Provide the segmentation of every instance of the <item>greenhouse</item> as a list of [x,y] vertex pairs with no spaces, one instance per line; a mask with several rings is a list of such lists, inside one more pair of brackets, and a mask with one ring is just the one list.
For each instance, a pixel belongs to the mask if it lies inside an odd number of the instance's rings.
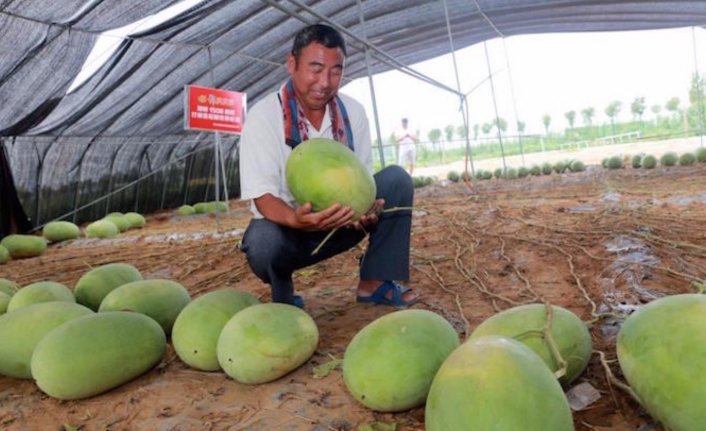
[[[0,337],[0,373],[0,429],[339,430],[653,430],[698,431],[706,424],[701,356],[705,353],[706,240],[702,232],[706,219],[705,78],[696,66],[688,106],[669,119],[679,134],[652,137],[643,129],[556,141],[519,137],[519,153],[508,152],[496,114],[497,136],[487,133],[502,156],[480,160],[484,147],[474,134],[455,59],[455,81],[445,82],[420,71],[416,64],[480,44],[522,35],[615,32],[691,28],[694,33],[706,30],[706,1],[426,0],[158,0],[139,2],[112,0],[0,0]],[[255,275],[240,247],[252,217],[249,201],[240,199],[240,133],[188,126],[189,88],[211,88],[241,94],[243,115],[289,79],[286,61],[296,32],[318,22],[343,34],[347,47],[343,84],[366,77],[373,108],[368,114],[376,170],[398,163],[383,146],[375,82],[380,73],[397,71],[458,101],[458,118],[448,121],[464,129],[454,166],[417,166],[411,215],[410,278],[403,281],[421,295],[407,310],[357,303],[355,286],[369,235],[350,250],[294,272],[295,291],[306,300],[305,308],[275,313],[283,319],[294,312],[303,328],[296,345],[276,346],[277,336],[243,350],[262,354],[252,366],[302,353],[296,364],[269,380],[246,379],[223,363],[190,362],[180,343],[208,337],[188,333],[185,311],[198,302],[213,318],[233,300],[239,310],[273,303],[269,286]],[[231,329],[245,313],[230,311],[213,338],[237,351],[245,336]],[[103,314],[116,320],[86,331],[85,342],[74,342],[66,325]],[[384,342],[355,345],[375,330],[372,323],[402,326]],[[706,52],[694,37],[693,55],[697,65]],[[491,326],[506,315],[509,334]],[[485,366],[486,381],[467,371]],[[73,303],[50,307],[32,302]],[[259,319],[278,325],[274,314]],[[139,303],[144,288],[153,295]],[[107,289],[96,301],[95,289]]]

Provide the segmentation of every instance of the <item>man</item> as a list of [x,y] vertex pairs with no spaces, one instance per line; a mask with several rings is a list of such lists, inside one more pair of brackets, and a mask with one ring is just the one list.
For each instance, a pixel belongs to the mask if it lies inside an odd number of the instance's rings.
[[413,175],[414,166],[416,157],[416,145],[417,137],[415,133],[410,130],[408,120],[407,118],[402,118],[401,123],[401,128],[399,128],[394,132],[397,145],[399,146],[399,165],[404,167],[406,166],[410,175]]
[[[304,140],[317,137],[331,138],[347,145],[372,172],[372,153],[368,120],[361,104],[349,97],[337,94],[342,79],[346,52],[344,39],[336,29],[320,24],[306,27],[295,35],[292,51],[287,56],[286,65],[290,78],[278,92],[268,95],[254,106],[248,114],[240,141],[241,199],[251,199],[252,219],[244,235],[241,247],[253,272],[263,281],[272,286],[272,301],[304,306],[302,297],[294,294],[292,275],[295,270],[308,266],[352,248],[370,233],[368,248],[361,261],[360,278],[357,288],[357,301],[403,307],[414,303],[418,298],[416,293],[394,281],[409,279],[409,253],[411,226],[411,210],[381,213],[383,207],[411,207],[413,198],[412,178],[402,169],[393,165],[374,175],[378,196],[371,210],[357,222],[352,222],[353,209],[336,204],[314,213],[310,204],[297,205],[286,184],[285,164],[293,148]],[[338,229],[316,254],[311,254],[332,229]]]

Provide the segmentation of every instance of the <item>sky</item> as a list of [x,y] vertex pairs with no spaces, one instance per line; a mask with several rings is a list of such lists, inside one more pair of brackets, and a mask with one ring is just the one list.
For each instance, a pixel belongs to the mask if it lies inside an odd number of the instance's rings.
[[[508,133],[515,134],[516,117],[525,123],[525,133],[544,134],[543,115],[551,116],[550,131],[562,132],[569,125],[564,113],[576,110],[575,126],[583,125],[581,111],[589,106],[594,108],[593,124],[608,123],[608,118],[604,112],[606,106],[615,99],[623,103],[618,120],[627,121],[633,118],[629,106],[636,97],[645,97],[646,110],[643,119],[654,117],[649,107],[660,104],[664,115],[666,101],[672,97],[680,97],[682,107],[688,106],[688,90],[695,67],[694,46],[699,73],[706,77],[706,30],[702,28],[682,28],[678,29],[622,32],[544,34],[515,36],[487,41],[487,47],[498,113],[509,124]],[[402,117],[409,117],[412,129],[420,132],[420,139],[425,140],[430,129],[462,125],[459,96],[396,71],[375,75],[373,79],[382,139],[385,143]],[[484,45],[480,43],[456,52],[461,92],[468,93],[470,126],[492,122],[495,112]],[[446,55],[411,67],[453,88],[457,88],[452,56]],[[374,140],[376,136],[368,77],[347,83],[340,91],[361,101],[367,109]]]

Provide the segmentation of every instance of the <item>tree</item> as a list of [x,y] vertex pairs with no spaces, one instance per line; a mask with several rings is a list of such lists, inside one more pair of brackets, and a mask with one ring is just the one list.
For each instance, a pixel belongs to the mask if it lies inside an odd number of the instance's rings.
[[651,112],[656,116],[654,117],[659,117],[660,111],[661,113],[662,106],[658,104],[655,104],[651,106]]
[[672,97],[666,102],[665,107],[672,115],[673,117],[677,117],[680,110],[680,99],[677,97]]
[[440,140],[442,135],[442,131],[438,128],[434,128],[429,131],[427,135],[428,139],[432,142],[432,146],[436,151],[436,145]]
[[640,125],[640,129],[642,129],[642,116],[646,108],[645,101],[645,97],[636,97],[631,104],[631,111],[634,117],[637,117]]
[[488,135],[491,131],[493,127],[493,124],[491,123],[484,123],[481,128],[482,131],[484,135]]
[[517,130],[519,134],[522,134],[524,131],[526,127],[526,123],[522,121],[517,121]]
[[454,130],[454,126],[452,125],[447,125],[446,127],[445,125],[444,131],[445,137],[447,142],[451,142],[453,139]]
[[479,133],[479,129],[480,127],[478,124],[474,124],[473,128],[474,136],[474,141],[477,141]]
[[582,116],[584,124],[587,126],[591,126],[592,124],[592,119],[595,114],[595,109],[592,107],[587,107],[581,111]]
[[576,116],[576,112],[574,110],[570,110],[572,111],[569,111],[564,114],[569,124],[569,128],[570,130],[574,128],[574,125]]
[[467,129],[465,125],[458,125],[456,131],[457,131],[457,135],[462,139],[465,140],[467,135]]
[[508,127],[507,121],[501,117],[496,117],[493,121],[493,125],[496,127],[499,132],[505,132],[507,129],[507,125]]
[[549,126],[551,123],[551,116],[548,114],[544,114],[542,117],[542,122],[544,126],[545,130],[545,135],[548,136],[549,134]]
[[[689,110],[689,123],[691,127],[701,129],[706,122],[706,95],[705,91],[706,83],[706,79],[693,72],[689,92],[689,99],[690,103]],[[702,130],[700,134],[704,134]]]
[[610,102],[603,112],[609,117],[611,124],[612,130],[612,134],[615,135],[616,133],[615,124],[615,120],[620,111],[622,107],[622,102],[617,100]]

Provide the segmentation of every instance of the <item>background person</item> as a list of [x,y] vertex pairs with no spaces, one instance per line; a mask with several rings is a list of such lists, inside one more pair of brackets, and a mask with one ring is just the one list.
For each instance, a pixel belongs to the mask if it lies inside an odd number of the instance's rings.
[[416,135],[409,126],[409,122],[407,118],[402,118],[400,127],[397,128],[394,133],[396,141],[399,147],[399,158],[398,162],[400,166],[406,167],[409,174],[413,176],[413,172],[416,158],[416,142],[418,139]]
[[[368,121],[363,106],[354,99],[337,93],[342,80],[346,51],[344,39],[338,31],[326,25],[317,24],[303,28],[296,36],[285,64],[291,78],[278,91],[267,96],[253,106],[246,119],[240,141],[240,162],[241,199],[250,199],[253,217],[244,235],[241,246],[254,273],[263,281],[272,286],[272,301],[303,306],[303,299],[294,293],[292,275],[295,270],[308,266],[352,248],[369,233],[368,247],[361,261],[360,278],[357,288],[357,302],[405,306],[418,300],[416,293],[394,281],[409,279],[409,257],[411,226],[411,211],[397,211],[381,214],[382,207],[411,207],[413,200],[412,178],[399,166],[389,166],[374,175],[378,198],[369,212],[356,223],[352,223],[353,209],[338,204],[314,213],[310,203],[299,206],[289,191],[285,176],[286,161],[294,147],[307,139],[321,137],[333,139],[351,148],[372,173],[372,151]],[[341,227],[323,246],[315,256],[310,255],[329,232]]]

